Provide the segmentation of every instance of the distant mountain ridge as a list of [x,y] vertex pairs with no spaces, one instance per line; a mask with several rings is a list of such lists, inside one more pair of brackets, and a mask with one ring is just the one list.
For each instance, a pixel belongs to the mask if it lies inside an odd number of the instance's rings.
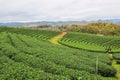
[[4,23],[0,23],[0,26],[20,26],[33,27],[40,25],[47,25],[58,26],[71,24],[74,25],[84,25],[89,23],[98,22],[105,22],[117,24],[120,24],[120,19],[107,19],[109,20],[105,20],[91,21],[60,21],[56,22],[50,21],[45,21],[31,22],[25,22],[27,23],[23,22],[14,22]]
[[106,20],[99,20],[97,21],[104,22],[112,23],[116,24],[120,24],[120,19],[110,19]]
[[0,26],[34,26],[43,25],[47,25],[58,26],[71,24],[74,25],[74,24],[77,25],[84,25],[88,23],[87,21],[62,21],[54,22],[50,21],[52,22],[46,21],[41,21],[39,22],[26,22],[28,23],[16,22],[4,23],[0,23]]

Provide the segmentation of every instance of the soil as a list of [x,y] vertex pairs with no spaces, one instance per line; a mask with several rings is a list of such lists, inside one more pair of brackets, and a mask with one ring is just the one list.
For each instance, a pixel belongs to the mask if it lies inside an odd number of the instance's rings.
[[67,32],[62,32],[62,33],[54,37],[49,41],[54,44],[58,44],[59,46],[58,40],[67,34]]

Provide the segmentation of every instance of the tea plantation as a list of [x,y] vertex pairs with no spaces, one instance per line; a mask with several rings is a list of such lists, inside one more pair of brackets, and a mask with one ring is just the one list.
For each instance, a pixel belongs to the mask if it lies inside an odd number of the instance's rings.
[[91,51],[102,52],[106,52],[104,53],[108,52],[108,50],[109,49],[110,49],[109,51],[111,52],[117,52],[115,53],[120,52],[120,38],[115,36],[106,36],[108,37],[100,35],[95,35],[91,34],[83,33],[69,32],[68,34],[64,36],[65,37],[60,40],[59,39],[59,43],[72,47],[86,50]]
[[[21,28],[14,28],[0,27],[0,80],[117,80],[117,78],[115,78],[117,71],[111,66],[112,62],[108,55],[108,54],[103,53],[99,52],[92,52],[73,48],[62,45],[56,45],[49,42],[49,39],[61,33],[61,32],[54,31],[40,30],[27,29]],[[100,41],[96,42],[98,40],[85,42],[85,38],[77,40],[79,39],[76,38],[68,39],[70,34],[69,34],[59,41],[63,42],[62,44],[68,45],[68,43],[66,42],[73,43],[80,43],[80,41],[83,43],[88,44],[92,44],[92,42],[97,46],[111,38],[105,38],[105,40],[104,41],[100,43]],[[114,47],[115,51],[118,51],[120,47],[115,44],[113,45],[111,44],[113,49]],[[109,44],[106,43],[102,45],[104,47]],[[119,38],[115,38],[116,42]],[[101,37],[97,37],[99,38],[98,41]],[[70,46],[74,46],[72,45],[70,44]],[[94,43],[98,43],[99,44],[96,44]]]

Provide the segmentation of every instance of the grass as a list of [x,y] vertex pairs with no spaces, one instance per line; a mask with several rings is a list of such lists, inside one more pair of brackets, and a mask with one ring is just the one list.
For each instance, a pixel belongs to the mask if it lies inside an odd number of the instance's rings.
[[117,64],[115,60],[112,61],[112,65],[120,74],[120,64]]
[[117,71],[116,76],[119,80],[120,78],[120,64],[117,64],[116,60],[114,59],[112,54],[109,54],[109,56],[112,60],[112,65]]
[[50,41],[51,43],[60,45],[58,42],[58,40],[67,34],[67,32],[62,32],[62,33],[50,39]]

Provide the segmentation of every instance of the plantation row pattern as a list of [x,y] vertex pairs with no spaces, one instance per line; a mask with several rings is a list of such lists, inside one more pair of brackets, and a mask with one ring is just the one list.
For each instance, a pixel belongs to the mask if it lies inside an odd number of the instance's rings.
[[[63,37],[63,38],[59,40],[59,43],[72,47],[83,49],[90,51],[106,52],[120,52],[120,38],[118,37],[112,37],[108,36],[107,38],[107,36],[93,35],[94,34],[81,33],[69,32],[68,34]],[[107,50],[110,49],[109,51]]]
[[25,35],[37,38],[38,39],[44,40],[48,40],[57,35],[61,33],[62,32],[57,31],[43,30],[39,30],[24,28],[18,28],[4,27],[0,27],[0,32],[6,32],[20,34]]
[[[109,77],[113,77],[116,73],[116,70],[112,67],[111,66],[111,61],[107,55],[108,54],[103,54],[94,52],[90,52],[81,50],[78,50],[70,48],[64,46],[60,46],[52,44],[47,41],[39,40],[36,38],[25,35],[24,36],[21,32],[23,31],[17,32],[19,33],[14,32],[2,31],[0,34],[0,66],[1,70],[0,77],[2,79],[17,80],[15,79],[22,80],[41,80],[39,79],[46,80],[117,80]],[[97,55],[99,57],[98,74],[96,74],[96,68],[95,70],[96,62],[95,64],[96,58]],[[52,35],[55,33],[51,34]]]

